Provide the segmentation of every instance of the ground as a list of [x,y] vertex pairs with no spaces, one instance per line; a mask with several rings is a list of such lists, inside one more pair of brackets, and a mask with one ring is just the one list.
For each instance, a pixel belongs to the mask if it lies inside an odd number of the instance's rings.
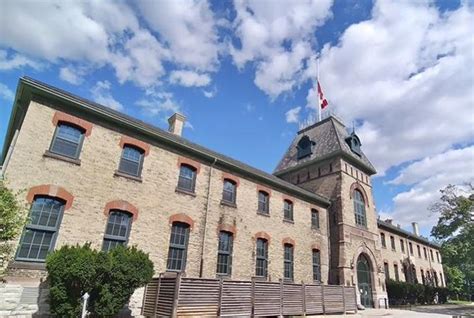
[[[371,309],[360,311],[356,314],[336,315],[328,315],[327,318],[405,318],[444,318],[456,316],[459,317],[474,317],[474,303],[468,305],[454,304],[423,306],[413,306],[410,310],[400,309]],[[320,316],[307,316],[310,317],[322,317]]]

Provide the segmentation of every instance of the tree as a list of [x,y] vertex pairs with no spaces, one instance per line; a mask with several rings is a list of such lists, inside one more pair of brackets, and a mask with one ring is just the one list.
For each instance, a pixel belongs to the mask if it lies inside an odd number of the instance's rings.
[[153,276],[153,264],[149,259],[147,254],[134,247],[117,246],[109,252],[98,251],[91,248],[89,243],[82,246],[64,246],[48,255],[46,263],[50,285],[50,311],[53,316],[60,317],[76,317],[80,316],[82,306],[81,297],[87,291],[90,296],[87,309],[90,317],[112,317],[118,314],[133,294],[134,290],[147,284]]
[[10,241],[16,238],[20,233],[26,221],[27,207],[26,205],[21,203],[18,199],[18,193],[13,192],[5,186],[4,181],[0,181],[0,278],[3,276],[5,268],[13,253],[14,248]]
[[437,225],[431,230],[431,235],[442,242],[441,253],[443,260],[446,278],[449,284],[450,291],[455,294],[470,299],[474,291],[474,187],[470,184],[463,189],[449,184],[445,189],[441,190],[441,196],[440,200],[431,206],[431,211],[440,215]]

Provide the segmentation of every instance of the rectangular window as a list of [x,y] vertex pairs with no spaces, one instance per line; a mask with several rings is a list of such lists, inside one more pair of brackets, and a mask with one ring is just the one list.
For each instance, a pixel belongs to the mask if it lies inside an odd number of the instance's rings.
[[118,170],[123,173],[133,176],[139,177],[141,173],[144,152],[140,149],[126,145],[123,148],[119,166]]
[[219,234],[218,252],[217,267],[217,275],[231,275],[232,261],[233,239],[232,233],[221,231]]
[[409,242],[409,247],[410,253],[413,257],[414,253],[413,250],[413,246],[411,242]]
[[420,270],[422,280],[422,284],[425,285],[426,283],[425,277],[423,269]]
[[292,202],[288,200],[284,200],[284,219],[286,220],[293,221],[293,204]]
[[284,247],[284,277],[285,279],[293,281],[294,277],[294,270],[293,266],[294,258],[294,248],[293,246],[289,244],[285,244]]
[[385,234],[383,233],[381,233],[380,236],[381,240],[381,244],[383,248],[386,248]]
[[392,236],[390,236],[391,243],[391,247],[393,251],[396,251],[395,240],[396,239]]
[[427,251],[425,247],[423,247],[424,257],[425,259],[429,258],[427,256]]
[[319,229],[320,227],[319,213],[316,209],[312,209],[311,212],[311,222],[312,228]]
[[234,181],[227,179],[224,180],[223,189],[223,201],[227,201],[226,202],[235,204],[236,200],[236,184]]
[[389,266],[388,263],[385,262],[384,265],[385,276],[385,280],[388,281],[390,278],[389,270]]
[[399,281],[399,277],[398,266],[397,264],[394,264],[394,269],[395,277],[396,281]]
[[131,225],[132,216],[128,213],[122,211],[116,210],[110,211],[107,225],[102,248],[103,251],[109,251],[115,247],[119,245],[126,245],[129,236]]
[[186,263],[187,249],[188,242],[189,236],[189,225],[184,223],[175,222],[172,226],[170,240],[169,250],[167,264],[167,269],[173,271],[184,271]]
[[74,159],[78,159],[81,149],[84,136],[84,131],[77,127],[63,123],[59,123],[57,127],[50,148],[50,152],[54,153]]
[[258,194],[258,212],[265,213],[263,214],[268,214],[269,212],[269,194],[263,191],[259,191]]
[[180,171],[178,183],[178,189],[180,189],[189,192],[194,192],[195,188],[196,170],[194,167],[188,165],[182,164],[180,167]]
[[417,245],[417,249],[418,257],[421,258],[421,249],[419,245]]
[[434,261],[433,252],[430,248],[430,251],[431,261]]
[[400,239],[400,245],[402,254],[403,253],[405,253],[405,247],[403,239]]
[[54,248],[54,243],[61,220],[64,207],[64,202],[51,197],[35,197],[30,209],[29,218],[29,223],[26,225],[22,235],[16,257],[17,260],[32,261],[42,262],[46,259],[47,253]]
[[437,260],[438,263],[441,263],[440,259],[440,255],[439,252],[436,252]]
[[268,259],[268,241],[264,239],[258,238],[256,244],[256,276],[261,277],[267,277]]
[[320,251],[318,250],[313,250],[312,252],[312,256],[313,274],[313,281],[317,282],[321,282],[321,264]]

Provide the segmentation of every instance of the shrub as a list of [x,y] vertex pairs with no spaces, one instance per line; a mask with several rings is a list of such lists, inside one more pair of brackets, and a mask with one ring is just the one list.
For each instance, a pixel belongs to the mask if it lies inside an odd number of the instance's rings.
[[438,303],[446,303],[448,294],[448,289],[445,287],[434,287],[429,285],[415,284],[400,281],[388,280],[386,284],[390,305],[417,304],[430,304],[434,303],[435,295],[438,294]]
[[64,246],[47,256],[46,266],[50,283],[50,310],[52,315],[60,317],[79,317],[82,309],[82,303],[81,296],[87,291],[90,295],[87,308],[91,317],[103,317],[116,315],[126,304],[135,289],[143,286],[150,281],[153,275],[153,265],[146,254],[134,247],[128,248],[121,246],[116,247],[108,253],[91,249],[90,243],[83,246]]

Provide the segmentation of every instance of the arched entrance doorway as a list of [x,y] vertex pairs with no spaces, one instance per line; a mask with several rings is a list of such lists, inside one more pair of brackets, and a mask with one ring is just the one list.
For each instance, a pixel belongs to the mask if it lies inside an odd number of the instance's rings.
[[366,255],[362,254],[358,257],[357,264],[357,275],[358,287],[361,299],[361,304],[366,307],[373,307],[372,291],[371,266],[370,262]]

